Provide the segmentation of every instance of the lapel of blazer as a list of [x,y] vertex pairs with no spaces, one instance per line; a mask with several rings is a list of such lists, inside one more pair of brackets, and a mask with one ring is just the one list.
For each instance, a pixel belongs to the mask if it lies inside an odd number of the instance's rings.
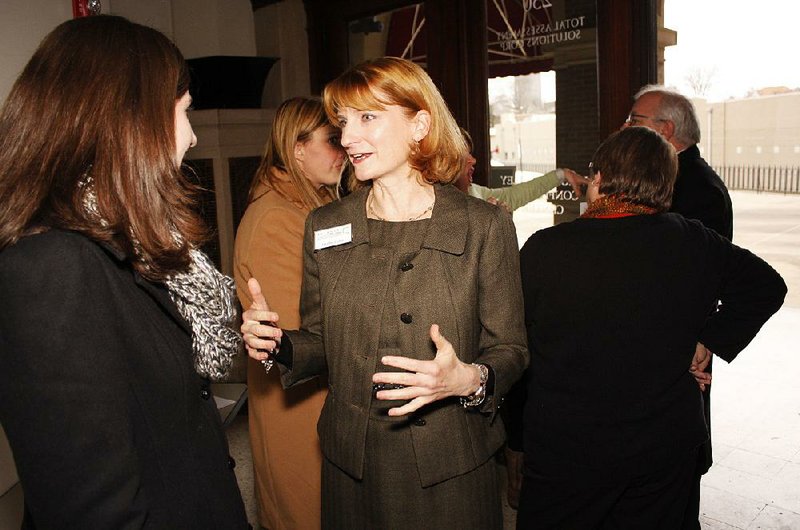
[[[153,283],[142,277],[136,270],[131,270],[134,279],[134,283],[151,297],[167,315],[173,319],[180,327],[190,335],[192,334],[192,330],[191,326],[178,311],[177,307],[169,295],[168,291],[164,286]],[[123,266],[127,268],[131,268],[127,254],[111,245],[104,242],[97,243],[118,262]]]
[[328,207],[335,213],[325,220],[317,229],[323,229],[350,223],[352,229],[350,242],[332,248],[337,251],[348,250],[362,244],[369,244],[369,235],[366,214],[366,200],[369,192],[369,188],[363,188],[354,192],[342,199],[337,203],[332,203]]
[[[177,307],[171,299],[165,286],[148,281],[133,269],[127,254],[110,245],[101,242],[97,243],[110,255],[111,259],[117,262],[120,269],[124,269],[124,273],[132,275],[134,286],[144,292],[146,298],[130,300],[131,308],[143,312],[143,316],[148,315],[155,317],[159,313],[152,313],[145,301],[150,298],[155,304],[157,309],[178,325],[181,331],[175,332],[164,318],[150,318],[158,335],[151,335],[150,340],[156,342],[148,349],[152,350],[151,354],[158,352],[168,352],[180,368],[180,381],[176,379],[175,384],[185,386],[194,379],[186,379],[186,368],[192,366],[192,358],[194,354],[191,347],[193,340],[193,333],[190,325],[180,314]],[[187,343],[187,338],[189,347],[185,348]]]
[[[352,223],[352,238],[350,242],[333,248],[337,252],[343,252],[347,254],[346,260],[341,259],[342,267],[347,260],[346,267],[352,271],[357,271],[360,288],[355,292],[348,295],[361,299],[364,306],[369,308],[370,313],[379,315],[382,309],[389,277],[389,269],[391,253],[387,249],[370,246],[368,222],[366,215],[366,200],[370,189],[366,188],[357,191],[341,201],[342,207],[338,215],[333,217],[334,225]],[[374,326],[377,334],[378,326]],[[358,248],[364,245],[364,249]],[[377,297],[374,293],[380,293]]]
[[[457,255],[462,254],[465,248],[468,230],[467,195],[451,185],[438,185],[434,185],[436,200],[432,213],[430,226],[422,245],[423,247],[438,250]],[[338,251],[346,250],[370,242],[366,214],[366,204],[369,188],[363,188],[354,192],[334,206],[339,206],[338,212],[327,219],[318,229],[322,229],[349,223],[352,225],[352,237],[350,242],[334,247]]]
[[134,271],[134,280],[137,285],[149,294],[164,311],[185,331],[191,336],[193,332],[191,326],[187,320],[180,314],[176,305],[172,300],[166,287],[162,285],[153,283],[142,277],[139,273]]
[[[391,254],[388,249],[371,247],[366,212],[366,200],[369,188],[355,191],[339,201],[323,207],[313,213],[315,230],[325,229],[348,224],[352,224],[351,241],[318,252],[330,252],[326,259],[327,269],[323,279],[325,291],[331,296],[326,305],[329,309],[326,315],[325,329],[345,329],[344,333],[327,334],[326,339],[326,352],[337,352],[328,359],[329,367],[341,388],[358,407],[369,407],[372,389],[370,380],[353,380],[353,362],[375,362],[381,331],[380,320],[386,298],[386,293],[391,275]],[[366,320],[347,312],[350,307],[364,308],[357,314],[365,316]],[[364,371],[370,378],[375,366],[367,366]]]
[[423,248],[427,248],[441,251],[456,255],[463,254],[466,245],[468,230],[467,195],[451,185],[438,185],[434,186],[436,199],[428,231],[422,244]]

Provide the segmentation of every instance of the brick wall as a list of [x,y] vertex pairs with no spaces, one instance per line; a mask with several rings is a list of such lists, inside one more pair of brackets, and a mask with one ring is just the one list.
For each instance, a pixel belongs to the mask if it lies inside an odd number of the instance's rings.
[[598,133],[598,109],[596,64],[580,64],[569,66],[557,71],[556,78],[557,97],[556,104],[556,159],[558,167],[570,167],[583,174],[600,141]]

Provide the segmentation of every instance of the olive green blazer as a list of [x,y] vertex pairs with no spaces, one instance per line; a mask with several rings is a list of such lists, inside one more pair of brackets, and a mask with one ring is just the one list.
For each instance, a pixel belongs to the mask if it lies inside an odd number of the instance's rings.
[[[435,185],[436,201],[420,253],[431,253],[418,283],[411,282],[406,292],[395,293],[408,301],[413,313],[412,332],[416,358],[433,359],[436,350],[429,336],[430,324],[437,323],[463,362],[481,362],[491,367],[495,375],[494,395],[478,410],[465,410],[454,397],[431,404],[417,412],[409,423],[422,485],[427,486],[472,470],[488,460],[504,442],[504,428],[496,410],[506,392],[521,375],[528,362],[516,234],[511,217],[500,208],[471,197],[449,185]],[[306,222],[304,238],[304,272],[301,299],[301,331],[287,331],[291,344],[291,367],[281,366],[283,385],[289,387],[328,371],[329,393],[317,426],[323,455],[357,480],[362,477],[367,426],[372,393],[372,375],[377,369],[382,310],[390,279],[396,277],[390,250],[370,245],[365,206],[368,190],[363,189],[312,212]],[[353,236],[347,242],[315,250],[315,232],[350,224]]]

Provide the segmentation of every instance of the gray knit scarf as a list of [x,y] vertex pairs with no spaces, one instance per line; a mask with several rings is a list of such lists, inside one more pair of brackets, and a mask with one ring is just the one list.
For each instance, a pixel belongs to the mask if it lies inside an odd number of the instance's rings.
[[194,365],[197,372],[213,380],[222,379],[227,373],[242,343],[242,338],[238,331],[231,327],[238,313],[236,301],[234,280],[219,272],[204,253],[194,248],[190,252],[192,262],[188,272],[171,276],[165,282],[170,294],[180,313],[191,325],[193,332]]
[[[232,326],[238,313],[234,281],[229,277],[220,273],[203,252],[193,248],[190,252],[191,263],[188,272],[175,274],[164,282],[171,298],[176,305],[180,314],[190,323],[193,333],[194,369],[202,376],[215,380],[223,379],[230,368],[234,357],[240,350],[242,337]],[[89,176],[80,185],[86,188],[84,199],[84,206],[101,224],[108,225],[98,213],[96,196]],[[138,242],[133,238],[133,246],[139,255]],[[182,235],[175,233],[176,240],[180,240]]]

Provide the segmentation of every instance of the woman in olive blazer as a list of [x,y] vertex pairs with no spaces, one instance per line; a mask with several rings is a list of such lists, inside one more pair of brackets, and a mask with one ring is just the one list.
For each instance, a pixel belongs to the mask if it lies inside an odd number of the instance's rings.
[[342,129],[342,142],[355,169],[352,195],[313,211],[306,222],[300,331],[285,331],[259,322],[279,320],[251,281],[255,306],[244,314],[243,329],[251,357],[279,362],[285,387],[328,372],[329,391],[318,426],[323,456],[323,528],[502,528],[501,508],[492,456],[505,439],[497,408],[501,398],[527,365],[516,235],[510,216],[500,208],[468,196],[449,184],[461,174],[468,153],[463,138],[433,83],[419,66],[397,58],[382,58],[355,67],[325,88],[324,99],[329,117]]
[[[286,332],[291,339],[292,365],[283,373],[283,384],[289,387],[328,370],[332,384],[318,427],[323,453],[335,464],[358,479],[363,473],[367,415],[372,397],[372,375],[377,369],[375,352],[379,349],[380,320],[388,284],[394,282],[394,298],[406,301],[395,317],[403,326],[413,328],[414,351],[422,358],[436,354],[427,332],[431,324],[437,324],[464,363],[487,363],[494,372],[494,396],[488,397],[481,409],[484,414],[466,412],[459,405],[422,408],[414,413],[413,440],[421,486],[429,486],[471,470],[487,460],[505,440],[501,422],[494,416],[501,397],[519,377],[527,361],[519,322],[521,298],[515,232],[511,217],[499,208],[469,196],[450,186],[436,186],[436,204],[420,254],[407,262],[412,265],[421,260],[429,261],[422,277],[415,266],[406,271],[394,269],[389,255],[371,245],[364,213],[368,190],[362,189],[333,204],[312,213],[306,224],[304,247],[304,280],[301,300],[302,332]],[[314,251],[315,232],[352,223],[352,242]],[[403,323],[403,314],[411,317],[409,324]]]

